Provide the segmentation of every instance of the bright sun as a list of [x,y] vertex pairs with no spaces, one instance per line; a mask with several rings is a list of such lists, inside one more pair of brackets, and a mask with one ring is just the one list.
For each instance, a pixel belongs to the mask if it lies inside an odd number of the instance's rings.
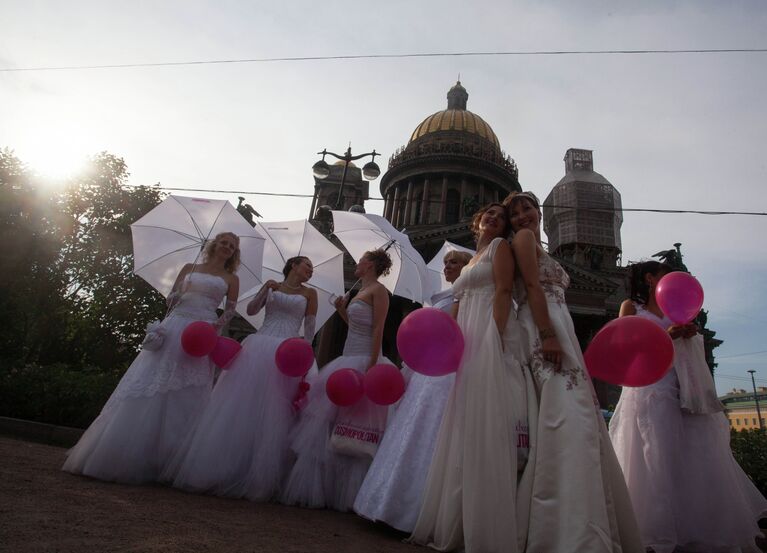
[[30,151],[23,155],[23,160],[36,172],[45,177],[55,180],[63,180],[78,172],[85,164],[86,156],[82,150],[62,142],[48,143],[42,141],[34,145]]

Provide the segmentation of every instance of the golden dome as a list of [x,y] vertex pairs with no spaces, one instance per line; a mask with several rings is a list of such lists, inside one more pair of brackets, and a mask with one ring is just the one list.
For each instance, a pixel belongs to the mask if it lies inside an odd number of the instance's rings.
[[498,139],[490,125],[479,116],[470,111],[463,109],[449,109],[437,112],[429,116],[421,123],[416,128],[412,134],[409,142],[411,143],[417,139],[429,134],[441,131],[456,131],[469,133],[478,135],[488,140],[500,150],[500,144]]

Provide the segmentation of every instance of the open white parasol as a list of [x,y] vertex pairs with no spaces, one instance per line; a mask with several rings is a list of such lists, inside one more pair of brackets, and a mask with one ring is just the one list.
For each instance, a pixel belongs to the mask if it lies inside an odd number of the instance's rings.
[[240,290],[248,290],[260,284],[264,242],[264,237],[248,224],[228,201],[188,197],[171,195],[145,215],[131,225],[134,256],[134,273],[145,280],[165,297],[169,294],[178,274],[186,263],[202,263],[202,250],[206,242],[222,232],[232,232],[240,238],[241,263],[237,272],[240,282]]
[[[313,276],[306,284],[318,291],[318,312],[316,316],[316,331],[320,328],[335,311],[329,300],[333,295],[344,295],[343,262],[343,251],[336,247],[306,220],[281,222],[265,222],[256,227],[265,239],[263,259],[263,282],[272,279],[279,282],[285,279],[282,271],[287,260],[298,255],[309,257],[313,265]],[[260,288],[260,284],[240,295],[236,311],[258,329],[264,320],[264,309],[254,316],[247,315],[246,308],[248,303]],[[313,337],[306,337],[310,342]]]
[[332,211],[334,226],[334,234],[342,243],[353,258],[357,260],[368,250],[387,248],[393,263],[390,273],[378,279],[392,294],[407,298],[418,303],[423,303],[428,293],[428,282],[426,265],[422,257],[412,245],[406,234],[397,230],[383,216],[372,214],[365,214],[343,211]]

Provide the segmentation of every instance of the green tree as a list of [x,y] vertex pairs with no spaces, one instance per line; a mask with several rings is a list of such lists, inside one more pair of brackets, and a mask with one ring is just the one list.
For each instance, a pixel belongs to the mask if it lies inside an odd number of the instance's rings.
[[61,245],[61,226],[65,219],[61,214],[59,198],[8,149],[0,150],[0,241],[4,246],[4,252],[0,259],[0,358],[14,362],[42,361],[65,340],[67,326],[66,322],[72,307],[64,293],[66,281],[58,266]]
[[66,298],[75,304],[81,315],[73,331],[81,357],[88,364],[104,367],[115,367],[129,362],[136,353],[147,323],[163,316],[165,310],[162,297],[140,278],[133,275],[133,261],[130,225],[157,205],[163,199],[159,187],[125,187],[129,173],[123,159],[103,151],[92,158],[89,167],[83,174],[72,181],[63,194],[62,209],[71,225],[63,237],[61,267],[67,278]]

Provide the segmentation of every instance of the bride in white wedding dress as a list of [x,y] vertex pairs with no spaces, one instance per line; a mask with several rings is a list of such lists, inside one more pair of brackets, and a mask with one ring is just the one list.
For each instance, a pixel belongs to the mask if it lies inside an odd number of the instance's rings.
[[[128,369],[99,415],[85,432],[79,441],[68,453],[62,470],[109,481],[136,484],[158,481],[165,466],[173,457],[208,402],[214,378],[213,366],[207,356],[193,357],[183,351],[180,337],[187,325],[194,321],[207,321],[220,328],[233,317],[239,290],[239,282],[235,272],[239,264],[239,238],[231,233],[221,233],[206,245],[202,264],[185,266],[179,274],[168,300],[170,314],[160,323],[165,335],[162,347],[158,351],[142,350]],[[216,310],[226,296],[225,312],[218,318]]]

